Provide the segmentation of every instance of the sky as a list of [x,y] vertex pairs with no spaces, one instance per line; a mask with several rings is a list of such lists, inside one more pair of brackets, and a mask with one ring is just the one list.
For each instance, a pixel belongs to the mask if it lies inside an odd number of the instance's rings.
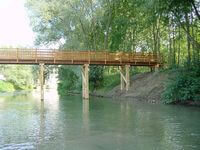
[[30,26],[30,22],[26,8],[24,6],[26,0],[0,0],[0,47],[6,46],[19,47],[33,47],[34,45],[34,39],[35,35],[33,32],[31,27]]

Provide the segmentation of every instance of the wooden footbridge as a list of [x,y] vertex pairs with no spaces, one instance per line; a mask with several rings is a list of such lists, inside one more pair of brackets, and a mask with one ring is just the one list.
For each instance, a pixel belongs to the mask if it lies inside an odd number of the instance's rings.
[[96,51],[69,51],[65,50],[45,49],[36,49],[2,48],[0,51],[0,64],[36,64],[40,65],[40,71],[41,93],[41,99],[44,100],[44,91],[43,87],[44,83],[44,65],[82,65],[82,72],[83,84],[82,82],[83,88],[83,98],[88,100],[89,96],[89,65],[117,66],[119,66],[119,70],[121,75],[121,90],[125,89],[128,90],[130,83],[130,77],[129,72],[130,66],[145,66],[153,68],[159,68],[162,64],[162,60],[161,56],[150,53],[143,53],[135,52],[137,53],[125,52],[118,52]]

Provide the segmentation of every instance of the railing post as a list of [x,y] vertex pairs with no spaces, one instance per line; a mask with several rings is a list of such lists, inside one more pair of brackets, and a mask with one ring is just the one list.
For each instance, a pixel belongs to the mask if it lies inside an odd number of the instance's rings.
[[54,65],[56,61],[56,52],[54,48],[54,53],[53,58],[54,56],[53,60],[54,58]]
[[107,52],[105,51],[104,55],[105,53],[105,65],[107,61]]
[[19,49],[17,47],[17,64],[19,61]]
[[120,52],[120,64],[122,64],[122,54]]
[[89,61],[89,65],[90,63],[90,49],[88,55]]
[[35,49],[35,61],[37,64],[37,49]]

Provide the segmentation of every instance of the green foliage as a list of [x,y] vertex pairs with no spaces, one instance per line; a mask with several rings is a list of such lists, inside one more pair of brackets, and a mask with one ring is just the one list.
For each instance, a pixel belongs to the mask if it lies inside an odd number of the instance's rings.
[[[37,34],[36,45],[44,45],[59,44],[61,49],[92,50],[99,51],[97,50],[140,52],[152,52],[156,54],[162,54],[164,58],[164,64],[166,68],[183,67],[185,62],[187,61],[188,67],[191,68],[191,62],[200,60],[200,36],[199,32],[200,25],[199,23],[200,17],[199,13],[200,1],[196,0],[123,0],[103,0],[99,1],[85,0],[53,0],[49,1],[45,0],[27,0],[27,6],[29,9],[32,27]],[[190,96],[193,90],[197,92],[198,84],[193,85],[196,81],[198,77],[188,75],[183,71],[184,73],[177,74],[181,78],[174,79],[166,92],[166,99],[173,101],[178,99],[180,97],[185,100],[188,99],[197,99]],[[101,87],[112,85],[110,81],[106,81],[111,74],[107,74],[103,79],[104,70],[99,67],[91,67],[90,72],[90,85],[93,89],[97,89]],[[76,89],[76,88],[80,89],[80,85],[76,80],[76,75],[81,76],[76,72],[70,71],[65,73],[59,70],[59,77],[60,83],[59,90],[64,92],[69,88]],[[176,90],[180,91],[178,97],[172,92]],[[65,78],[68,73],[72,75],[72,78]],[[190,87],[188,93],[184,87]],[[146,70],[142,68],[137,70]]]
[[0,92],[11,92],[15,90],[15,89],[12,83],[4,81],[0,81]]
[[16,66],[9,66],[5,69],[3,73],[6,78],[6,80],[13,84],[15,88],[15,89],[20,90],[31,89],[33,86],[33,80],[31,67],[27,66],[23,66],[20,65]]
[[113,89],[115,87],[120,84],[120,75],[118,74],[112,74],[110,75],[104,75],[103,85],[100,90],[104,92],[106,92]]
[[78,88],[78,83],[79,79],[78,81],[79,78],[75,72],[68,66],[61,66],[58,71],[58,77],[59,81],[58,86],[58,91],[60,95],[64,95],[68,94]]
[[184,69],[182,70],[178,70],[176,74],[171,80],[169,80],[164,93],[163,94],[162,98],[165,103],[176,103],[180,102],[182,103],[186,103],[190,101],[200,101],[200,67],[195,65],[194,66],[192,69],[188,70]]
[[94,90],[100,87],[101,85],[102,87],[103,75],[103,67],[101,66],[92,66],[91,65],[89,74],[90,86],[92,90]]
[[14,89],[19,90],[24,90],[31,89],[33,88],[33,84],[32,67],[30,66],[14,65],[8,65],[4,66],[6,65],[0,67],[1,69],[2,75],[6,78],[6,82],[7,81],[13,85],[14,87]]

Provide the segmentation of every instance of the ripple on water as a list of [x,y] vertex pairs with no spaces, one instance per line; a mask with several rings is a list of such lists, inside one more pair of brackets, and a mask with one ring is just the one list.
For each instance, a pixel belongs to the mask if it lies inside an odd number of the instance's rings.
[[18,144],[6,144],[2,146],[0,146],[0,149],[3,150],[33,150],[37,149],[35,148],[33,143],[22,143]]
[[167,150],[173,149],[180,150],[185,149],[200,150],[200,119],[199,121],[200,112],[187,108],[180,109],[176,107],[155,105],[151,105],[139,103],[116,102],[102,99],[101,101],[93,99],[84,103],[80,97],[68,97],[64,100],[54,99],[46,99],[43,105],[33,98],[28,97],[17,97],[17,96],[1,102],[0,105],[0,150],[17,150],[52,149],[87,150],[112,149],[127,150],[138,149],[147,150],[152,149]]

